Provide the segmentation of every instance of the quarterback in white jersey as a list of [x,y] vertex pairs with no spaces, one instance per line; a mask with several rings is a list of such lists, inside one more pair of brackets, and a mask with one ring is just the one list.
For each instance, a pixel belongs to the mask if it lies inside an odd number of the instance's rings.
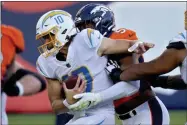
[[[78,33],[77,32],[70,14],[64,11],[60,10],[54,10],[46,13],[40,18],[37,24],[36,29],[36,38],[41,40],[45,43],[39,47],[41,54],[37,62],[37,68],[47,79],[49,85],[48,90],[49,96],[53,109],[58,112],[59,110],[67,113],[67,109],[70,109],[70,105],[77,100],[71,101],[69,97],[73,97],[73,95],[77,94],[76,92],[68,93],[68,89],[65,89],[66,99],[59,98],[59,93],[55,92],[59,89],[59,81],[63,81],[72,75],[80,75],[86,82],[86,92],[99,92],[112,86],[112,83],[108,77],[105,71],[105,67],[107,63],[107,56],[101,56],[104,55],[111,54],[113,53],[128,52],[128,48],[136,43],[138,45],[135,52],[140,54],[144,52],[148,49],[153,47],[154,45],[150,43],[146,43],[137,41],[125,40],[114,40],[107,38],[103,37],[100,32],[92,29],[86,29]],[[108,101],[110,102],[105,101],[99,105],[95,106],[84,112],[84,114],[77,118],[74,117],[68,124],[114,124],[114,113],[113,109],[112,100]],[[68,51],[66,61],[70,67],[65,66],[66,68],[63,67],[64,64],[56,57],[63,50],[64,46],[68,47]],[[91,102],[92,105],[96,104],[102,100],[102,94],[97,94],[98,99],[95,103]],[[53,93],[58,94],[55,98]],[[123,93],[119,93],[121,97]],[[82,90],[78,92],[83,92]]]

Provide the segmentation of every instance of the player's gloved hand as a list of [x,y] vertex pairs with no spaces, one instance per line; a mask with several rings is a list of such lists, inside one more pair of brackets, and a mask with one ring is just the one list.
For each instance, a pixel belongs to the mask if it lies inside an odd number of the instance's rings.
[[120,80],[120,75],[122,71],[121,71],[120,67],[117,62],[118,61],[112,60],[108,60],[107,65],[105,68],[105,69],[110,77],[114,84],[122,80]]
[[91,107],[96,105],[102,101],[101,95],[98,93],[84,93],[75,95],[74,96],[75,99],[80,99],[80,100],[73,104],[68,107],[73,111],[78,111],[87,109],[91,108]]

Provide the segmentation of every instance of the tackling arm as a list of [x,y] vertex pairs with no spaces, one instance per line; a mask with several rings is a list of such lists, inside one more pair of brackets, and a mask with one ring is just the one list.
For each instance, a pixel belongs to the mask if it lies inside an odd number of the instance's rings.
[[160,75],[168,72],[172,70],[178,66],[181,63],[184,58],[186,54],[186,52],[184,50],[168,49],[164,51],[162,55],[155,59],[149,62],[145,63],[138,64],[134,64],[130,66],[123,71],[120,76],[120,79],[125,81],[129,81],[141,79],[152,75]]
[[102,40],[101,44],[98,50],[98,55],[102,56],[103,55],[113,54],[125,52],[128,53],[128,48],[132,46],[136,41],[137,43],[137,40],[128,40],[122,39],[116,40],[104,37]]

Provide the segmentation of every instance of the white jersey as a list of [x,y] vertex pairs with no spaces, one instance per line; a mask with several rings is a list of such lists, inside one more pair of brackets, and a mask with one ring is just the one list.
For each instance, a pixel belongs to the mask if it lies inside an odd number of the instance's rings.
[[[57,79],[61,81],[64,81],[70,75],[76,75],[81,74],[87,81],[87,87],[86,91],[89,92],[96,92],[101,91],[113,85],[111,81],[108,77],[106,72],[105,69],[107,62],[107,57],[105,56],[102,57],[98,56],[97,51],[101,43],[103,36],[99,33],[101,32],[94,30],[90,29],[86,29],[81,32],[77,34],[72,42],[69,47],[66,61],[60,61],[56,59],[56,56],[50,56],[46,58],[41,55],[39,57],[36,64],[37,70],[44,76],[48,78]],[[69,64],[71,65],[68,69],[67,65]]]
[[67,62],[69,62],[73,69],[72,74],[82,74],[87,81],[87,87],[86,91],[89,92],[96,92],[101,91],[108,88],[113,85],[106,72],[105,69],[107,62],[107,57],[105,56],[100,57],[97,53],[97,51],[102,41],[103,37],[100,33],[100,32],[95,30],[89,29],[84,29],[84,30],[77,34],[72,42],[69,47],[67,58]]
[[[70,63],[72,70],[71,74],[80,74],[86,79],[87,83],[86,93],[87,92],[99,92],[108,88],[112,86],[113,84],[109,77],[108,76],[105,70],[106,65],[108,60],[106,56],[104,56],[100,57],[97,53],[99,47],[100,47],[103,37],[103,35],[98,31],[91,29],[84,29],[74,37],[74,38],[68,49],[67,62]],[[100,107],[104,107],[107,108],[107,107],[113,110],[113,106],[112,101],[108,102],[104,102],[92,108]]]
[[[169,48],[171,45],[171,48],[183,49],[185,47],[187,50],[187,44],[186,33],[186,29],[184,32],[180,33],[175,37],[171,40],[170,41]],[[187,82],[187,57],[185,57],[185,59],[183,61],[181,67],[180,65],[180,70],[182,78],[186,84]]]
[[62,81],[62,77],[67,74],[71,71],[71,67],[69,65],[66,61],[61,61],[57,60],[56,56],[50,56],[46,58],[44,56],[40,55],[36,63],[36,67],[39,73],[45,77],[47,78],[54,79],[59,79],[57,80]]
[[[69,47],[66,62],[57,60],[55,56],[50,56],[46,58],[41,55],[38,59],[37,62],[37,70],[43,75],[48,78],[57,79],[60,81],[63,81],[71,75],[81,75],[87,82],[86,92],[98,92],[106,89],[112,86],[113,84],[106,72],[105,69],[107,62],[107,58],[106,56],[100,57],[97,53],[97,51],[100,45],[103,38],[103,34],[102,36],[99,31],[94,30],[90,29],[85,29],[76,35]],[[113,110],[113,106],[112,101],[108,102],[104,102],[93,108],[104,106],[109,108]],[[71,65],[68,69],[67,64]]]

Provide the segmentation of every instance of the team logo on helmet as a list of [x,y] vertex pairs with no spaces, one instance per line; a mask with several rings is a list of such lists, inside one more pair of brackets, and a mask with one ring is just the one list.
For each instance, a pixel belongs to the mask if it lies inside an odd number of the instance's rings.
[[101,16],[104,16],[105,15],[107,11],[112,11],[110,9],[104,6],[97,6],[89,13],[94,14],[99,11],[103,11],[103,15]]

